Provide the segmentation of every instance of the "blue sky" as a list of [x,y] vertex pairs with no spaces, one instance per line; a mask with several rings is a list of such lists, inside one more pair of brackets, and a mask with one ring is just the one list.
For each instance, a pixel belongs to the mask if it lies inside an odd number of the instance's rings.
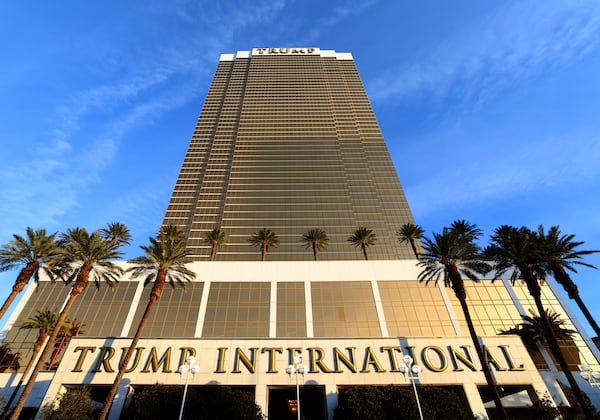
[[[0,131],[2,162],[0,166],[0,244],[30,226],[56,232],[78,226],[94,229],[118,220],[130,226],[136,242],[126,249],[127,257],[138,256],[139,248],[159,227],[192,132],[220,54],[260,47],[315,47],[353,53],[416,220],[430,232],[461,218],[478,224],[488,236],[499,224],[560,226],[564,232],[575,233],[588,250],[600,248],[600,1],[543,1],[465,1],[242,1],[132,0],[125,2],[9,2],[0,9]],[[600,319],[600,271],[582,268],[576,280],[596,319]],[[7,295],[17,272],[0,273],[0,297]],[[600,267],[600,254],[587,260]]]

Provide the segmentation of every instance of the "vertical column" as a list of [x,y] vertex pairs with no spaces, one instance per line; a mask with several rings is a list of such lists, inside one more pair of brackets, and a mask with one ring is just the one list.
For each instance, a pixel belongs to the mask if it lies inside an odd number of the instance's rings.
[[464,383],[463,385],[467,399],[469,403],[471,409],[474,415],[476,420],[485,420],[489,419],[483,402],[480,396],[479,391],[475,383]]
[[129,392],[129,380],[123,380],[120,384],[114,399],[108,416],[108,420],[119,420],[122,411]]
[[443,300],[445,305],[454,329],[457,336],[462,336],[463,333],[452,305],[449,297],[448,292],[443,282],[438,282],[437,286],[440,291]]
[[271,281],[270,296],[270,312],[269,337],[271,338],[275,338],[277,333],[276,331],[277,323],[277,283],[276,279]]
[[326,400],[328,419],[333,419],[334,410],[337,408],[338,402],[337,386],[335,384],[327,383],[325,386]]
[[267,415],[268,413],[268,401],[267,396],[268,392],[268,388],[266,385],[262,384],[258,384],[255,388],[255,400],[256,404],[260,406],[262,410],[263,414]]
[[389,336],[388,330],[382,303],[380,293],[378,287],[377,281],[371,279],[372,294],[373,292],[375,306],[379,320],[381,335],[385,337]]
[[304,289],[305,291],[305,306],[306,322],[306,326],[307,338],[314,337],[313,315],[312,310],[312,299],[311,284],[309,280],[306,280]]
[[125,337],[127,336],[131,327],[132,322],[138,307],[144,287],[144,281],[139,281],[133,298],[131,304],[130,308],[122,329],[120,336]]
[[200,304],[195,332],[194,337],[202,337],[202,332],[203,326],[208,300],[210,290],[211,286],[211,281],[205,281],[204,283],[201,300]]

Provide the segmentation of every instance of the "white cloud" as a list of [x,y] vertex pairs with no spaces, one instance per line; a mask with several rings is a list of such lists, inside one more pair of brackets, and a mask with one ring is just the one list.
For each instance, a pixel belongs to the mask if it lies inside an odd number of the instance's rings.
[[[156,14],[173,13],[178,21],[190,24],[188,30],[179,30],[177,36],[168,36],[149,47],[139,48],[132,54],[121,48],[109,48],[110,56],[119,55],[124,60],[107,60],[105,55],[86,56],[86,60],[99,60],[96,70],[97,82],[72,93],[61,101],[50,120],[49,137],[42,142],[30,142],[26,155],[31,158],[26,162],[12,161],[0,167],[0,196],[6,197],[0,204],[4,228],[11,231],[1,232],[4,238],[24,223],[52,227],[62,215],[78,205],[79,197],[101,179],[103,170],[110,164],[118,153],[121,141],[131,130],[151,123],[167,112],[183,105],[198,96],[198,90],[215,67],[215,60],[235,35],[249,26],[268,24],[287,4],[283,1],[266,1],[256,4],[241,2],[236,6],[216,4],[206,8],[193,1],[178,1],[175,8],[165,8],[162,1],[151,4],[145,8]],[[78,41],[81,45],[105,47],[98,31],[92,31],[88,37]],[[131,202],[131,208],[135,210],[153,198],[144,194],[145,200]],[[170,192],[172,184],[163,188]],[[86,62],[86,66],[94,66],[93,62]],[[66,49],[65,54],[74,53]]]
[[394,100],[405,97],[420,96],[443,97],[455,89],[461,90],[459,96],[475,102],[484,100],[515,80],[534,73],[545,67],[566,65],[600,46],[600,3],[593,1],[557,1],[540,3],[534,0],[513,3],[469,25],[432,50],[428,50],[419,57],[413,58],[402,67],[389,70],[368,84],[369,96],[375,101]]
[[344,1],[342,6],[335,6],[323,17],[316,21],[308,33],[305,42],[312,42],[320,37],[323,30],[336,25],[347,17],[353,15],[358,15],[374,5],[377,0],[360,0],[358,1]]

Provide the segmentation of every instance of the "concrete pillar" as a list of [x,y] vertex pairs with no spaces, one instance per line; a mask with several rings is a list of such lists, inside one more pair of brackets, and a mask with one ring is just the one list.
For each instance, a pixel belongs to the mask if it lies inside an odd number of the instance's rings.
[[335,408],[337,408],[338,403],[337,386],[334,384],[325,384],[326,401],[327,407],[328,419],[332,419]]
[[122,411],[123,411],[124,407],[130,389],[129,385],[130,383],[129,379],[124,381],[122,381],[118,388],[114,399],[108,416],[108,420],[118,420]]
[[463,385],[466,396],[472,411],[474,415],[477,420],[489,420],[485,407],[476,384],[472,383],[464,383]]
[[256,404],[260,406],[263,413],[266,417],[268,414],[268,387],[263,384],[255,386],[255,400]]

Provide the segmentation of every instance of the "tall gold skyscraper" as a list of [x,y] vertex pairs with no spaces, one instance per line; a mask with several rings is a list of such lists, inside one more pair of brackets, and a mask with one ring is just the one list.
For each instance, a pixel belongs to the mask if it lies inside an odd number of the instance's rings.
[[196,260],[208,259],[211,248],[201,240],[204,232],[220,226],[228,235],[228,240],[219,253],[218,260],[256,260],[259,254],[248,245],[247,237],[260,228],[270,228],[280,237],[281,245],[269,252],[269,260],[302,260],[312,258],[301,246],[299,238],[310,229],[322,228],[330,238],[329,247],[319,258],[329,260],[360,259],[360,252],[346,240],[360,226],[373,230],[378,239],[369,254],[369,259],[394,259],[411,257],[410,249],[399,246],[395,233],[402,224],[414,221],[351,54],[313,48],[257,48],[250,52],[222,55],[199,118],[163,222],[182,226],[188,235],[188,246]]
[[[197,394],[224,384],[249,393],[269,419],[295,418],[294,406],[305,419],[332,419],[340,396],[357,386],[411,385],[415,377],[403,365],[408,359],[419,365],[418,383],[451,392],[479,419],[494,418],[491,400],[460,303],[444,282],[419,282],[420,266],[409,248],[400,246],[394,234],[404,224],[413,220],[381,133],[350,54],[314,48],[261,48],[221,56],[163,222],[184,227],[194,260],[186,265],[197,277],[183,287],[166,288],[150,314],[141,339],[111,409],[110,420],[117,420],[127,404],[146,388],[158,383],[183,387],[179,367],[193,354],[199,370],[190,384]],[[102,402],[121,358],[140,322],[153,284],[125,273],[114,288],[88,286],[68,313],[86,327],[56,354],[54,368],[43,373],[26,404],[33,412],[40,406],[53,403],[63,391],[86,383],[97,401]],[[502,280],[465,283],[474,329],[487,350],[488,360],[508,407],[523,411],[540,396],[551,398],[556,405],[569,403],[558,382],[562,380],[548,352],[541,346],[525,347],[520,337],[497,332],[512,329],[536,308],[524,283]],[[17,361],[29,360],[38,330],[20,328],[43,307],[60,310],[71,290],[43,277],[38,285],[31,284],[0,332],[5,357],[0,362],[0,395],[8,399],[16,390],[26,365]],[[542,287],[544,305],[566,321],[565,327],[579,331],[561,344],[571,370],[575,373],[584,366],[600,372],[600,355],[551,278]],[[250,235],[261,228],[272,229],[281,239],[281,247],[269,251],[266,262],[260,261],[260,253],[247,242]],[[314,228],[324,229],[332,241],[316,262],[300,241],[301,235]],[[346,240],[360,226],[372,229],[378,237],[365,262],[360,251]],[[202,241],[203,234],[219,226],[230,236],[214,261],[209,261],[210,247]],[[591,400],[600,408],[600,394],[582,381]],[[293,377],[290,365],[297,366],[306,365],[303,375]],[[422,402],[439,407],[439,402],[423,395]],[[132,265],[119,261],[124,270]]]

